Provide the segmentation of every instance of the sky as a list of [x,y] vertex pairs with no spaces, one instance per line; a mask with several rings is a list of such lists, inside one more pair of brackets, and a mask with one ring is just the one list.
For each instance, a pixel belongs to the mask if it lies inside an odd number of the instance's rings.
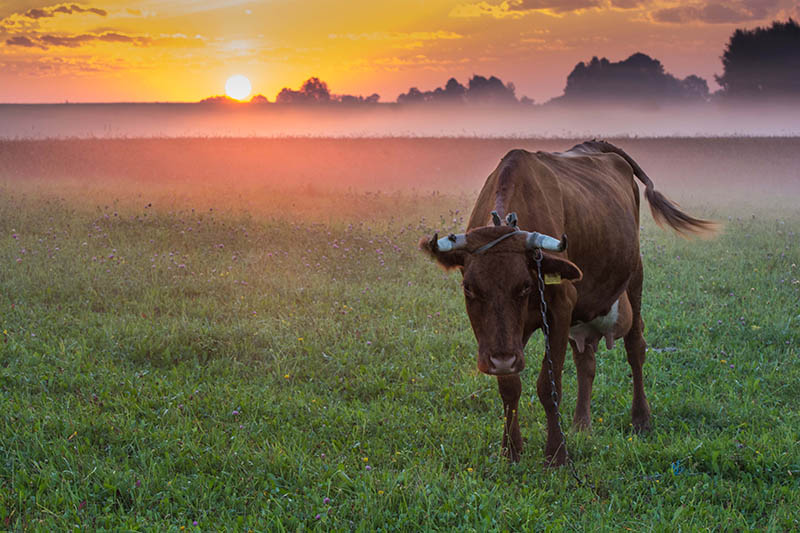
[[542,102],[561,94],[568,74],[577,63],[597,56],[619,61],[638,51],[660,60],[668,72],[680,78],[693,74],[704,77],[715,90],[714,74],[722,74],[720,56],[733,30],[767,25],[773,20],[800,18],[800,4],[792,0],[695,0],[684,2],[653,0],[285,0],[263,1],[227,0],[100,0],[90,3],[58,3],[35,0],[3,0],[0,4],[0,103],[69,102],[147,102],[194,101],[223,93],[227,78],[238,73],[250,79],[254,93],[264,94],[271,102],[282,87],[298,88],[309,76],[324,79],[333,94],[381,95],[381,101],[390,102],[413,85],[425,91],[442,85],[452,76],[464,83],[473,75],[494,75],[516,86],[516,94]]

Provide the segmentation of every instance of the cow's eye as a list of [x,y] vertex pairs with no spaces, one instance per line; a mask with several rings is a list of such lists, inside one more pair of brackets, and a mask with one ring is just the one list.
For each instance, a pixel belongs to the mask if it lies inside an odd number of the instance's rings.
[[473,299],[477,296],[475,294],[468,283],[464,282],[462,285],[465,296],[466,297],[470,299]]
[[532,290],[532,286],[531,285],[527,285],[518,291],[519,298],[525,298],[529,296]]

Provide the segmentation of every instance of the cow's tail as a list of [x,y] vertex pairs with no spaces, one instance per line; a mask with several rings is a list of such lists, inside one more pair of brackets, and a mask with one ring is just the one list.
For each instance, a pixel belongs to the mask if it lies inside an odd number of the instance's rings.
[[632,167],[634,174],[645,186],[645,196],[650,206],[653,217],[656,223],[662,227],[668,226],[684,237],[693,236],[710,237],[717,233],[719,226],[716,222],[696,218],[683,212],[672,201],[656,190],[652,181],[635,160],[628,155],[625,151],[605,141],[591,141],[590,145],[596,150],[605,153],[613,153],[622,157]]

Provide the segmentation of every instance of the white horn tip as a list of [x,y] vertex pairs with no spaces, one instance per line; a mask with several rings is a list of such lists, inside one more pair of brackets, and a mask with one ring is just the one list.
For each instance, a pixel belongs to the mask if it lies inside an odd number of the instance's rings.
[[466,237],[462,233],[457,235],[451,235],[447,237],[440,238],[437,242],[437,246],[439,251],[444,252],[449,252],[456,249],[466,246]]
[[551,251],[561,251],[565,248],[564,243],[558,239],[536,232],[531,232],[527,239],[528,247],[531,248],[539,248]]

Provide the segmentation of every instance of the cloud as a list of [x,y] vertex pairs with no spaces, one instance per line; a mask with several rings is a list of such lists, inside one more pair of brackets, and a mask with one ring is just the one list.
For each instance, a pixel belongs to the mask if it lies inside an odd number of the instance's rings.
[[[505,0],[497,5],[484,1],[476,3],[458,5],[451,10],[449,16],[457,18],[472,18],[486,16],[498,19],[509,18],[519,18],[536,12],[553,16],[561,16],[570,12],[580,12],[589,9],[598,9],[606,6],[606,0]],[[625,4],[630,4],[630,0],[621,0]]]
[[10,38],[5,41],[8,46],[34,47],[41,46],[34,42],[27,37],[23,36],[16,36]]
[[603,7],[604,3],[602,0],[563,0],[559,1],[547,0],[520,0],[518,3],[518,9],[528,11],[538,11],[558,13],[562,13]]
[[32,39],[25,36],[19,36],[14,39],[22,39],[33,44],[24,46],[41,46],[42,48],[57,47],[64,47],[75,48],[95,42],[118,43],[129,43],[138,46],[146,46],[152,43],[153,39],[148,36],[133,36],[113,31],[110,31],[99,34],[88,34],[67,35],[41,34],[37,35]]
[[463,35],[450,31],[441,30],[433,32],[383,32],[334,34],[327,35],[331,39],[368,40],[412,40],[416,41],[431,40],[441,40],[462,39]]
[[201,46],[205,45],[205,39],[199,35],[191,37],[181,34],[163,34],[154,37],[149,35],[130,35],[117,31],[109,30],[101,33],[65,34],[54,34],[32,33],[25,35],[18,35],[6,40],[7,46],[39,47],[45,49],[52,47],[59,47],[76,48],[94,43],[130,44],[138,47],[153,46]]
[[95,39],[95,36],[86,34],[71,36],[60,36],[45,34],[40,37],[39,40],[42,44],[52,46],[77,47],[83,44],[91,41]]
[[48,18],[53,17],[57,14],[91,13],[105,17],[109,13],[105,10],[91,7],[85,8],[75,4],[62,4],[49,7],[28,9],[22,16],[33,19]]
[[525,16],[526,13],[514,9],[512,4],[516,4],[516,2],[504,1],[499,4],[491,4],[484,1],[472,4],[463,4],[455,6],[449,13],[449,17],[460,18],[475,18],[484,16],[488,16],[496,19],[513,18],[519,18]]
[[610,5],[612,8],[624,10],[637,8],[643,6],[646,2],[639,0],[611,0]]
[[698,23],[715,24],[738,23],[762,20],[776,16],[780,11],[784,2],[777,0],[733,0],[727,1],[714,0],[705,2],[696,2],[689,4],[680,4],[655,10],[651,14],[651,19],[655,22],[672,24],[683,23]]

